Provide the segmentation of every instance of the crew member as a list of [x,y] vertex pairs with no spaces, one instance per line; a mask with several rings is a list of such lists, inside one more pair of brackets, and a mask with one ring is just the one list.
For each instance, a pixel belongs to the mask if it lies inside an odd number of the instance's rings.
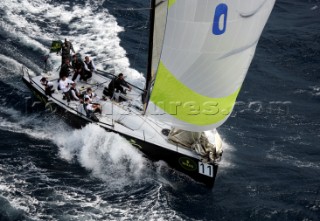
[[83,78],[84,64],[84,63],[78,59],[77,55],[73,55],[72,68],[73,66],[74,73],[72,79],[72,81],[75,81],[77,78],[79,74],[80,76],[80,80],[84,79]]
[[123,86],[127,87],[130,92],[132,88],[131,87],[124,79],[124,76],[121,72],[119,75],[110,82],[108,86],[108,90],[110,94],[111,97],[113,97],[114,91],[118,92],[119,91],[124,94],[126,94],[126,93],[123,87],[121,86]]
[[71,67],[70,60],[68,59],[66,59],[64,63],[61,67],[59,75],[60,79],[64,76],[68,77],[69,76],[70,76],[72,65]]
[[72,43],[69,41],[68,40],[66,37],[65,40],[61,47],[62,64],[63,65],[65,60],[68,59],[70,60],[71,56],[70,58],[70,52],[71,50],[74,54],[75,53]]
[[48,81],[46,77],[44,77],[40,79],[41,84],[45,87],[45,93],[47,96],[51,96],[52,94],[52,92],[53,94],[55,90],[53,88],[53,83]]
[[69,103],[71,99],[70,98],[70,93],[69,93],[71,86],[72,83],[74,83],[73,81],[69,79],[65,76],[62,76],[62,77],[59,82],[59,85],[60,91],[61,89],[64,95],[67,100],[68,104]]
[[82,99],[80,99],[81,94],[77,88],[76,89],[76,84],[75,82],[71,84],[70,93],[69,92],[71,100],[78,101],[82,101]]
[[84,62],[84,73],[83,80],[87,81],[87,80],[91,78],[94,71],[96,71],[96,68],[94,64],[93,60],[90,60],[89,56],[86,56]]

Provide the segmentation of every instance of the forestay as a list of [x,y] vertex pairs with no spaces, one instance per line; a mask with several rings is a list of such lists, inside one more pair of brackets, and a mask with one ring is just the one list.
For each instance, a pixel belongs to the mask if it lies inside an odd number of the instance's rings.
[[[234,106],[236,99],[253,57],[260,36],[273,7],[275,0],[164,0],[157,0],[155,11],[154,36],[152,68],[153,75],[150,88],[151,94],[146,114],[152,115],[161,120],[170,123],[176,127],[191,131],[202,131],[218,127],[228,118]],[[159,47],[163,42],[162,51]]]

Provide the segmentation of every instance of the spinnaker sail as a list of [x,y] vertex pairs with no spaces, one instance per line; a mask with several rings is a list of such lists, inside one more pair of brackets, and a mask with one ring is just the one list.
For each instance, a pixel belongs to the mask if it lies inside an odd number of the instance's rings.
[[[151,93],[146,113],[181,129],[192,131],[203,131],[218,127],[225,122],[232,112],[236,99],[253,57],[258,41],[276,0],[156,0],[155,20],[152,68],[152,78],[149,89]],[[158,46],[162,44],[162,50]]]

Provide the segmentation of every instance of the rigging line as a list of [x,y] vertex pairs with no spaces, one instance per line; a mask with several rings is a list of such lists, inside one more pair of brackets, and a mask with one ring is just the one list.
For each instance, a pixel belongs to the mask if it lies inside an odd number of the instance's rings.
[[155,132],[161,136],[162,136],[161,132],[157,132],[159,131],[154,127],[153,126],[152,124],[146,121],[147,124],[154,129]]
[[165,126],[169,126],[169,125],[165,123],[161,123],[161,124],[154,119],[152,117],[150,120],[156,125],[160,128],[163,128]]
[[136,128],[131,128],[133,131],[140,130],[142,126],[146,123],[146,118],[143,118],[143,120],[140,114],[140,112],[132,112],[131,110],[131,113],[135,114],[137,116],[142,119],[142,123]]

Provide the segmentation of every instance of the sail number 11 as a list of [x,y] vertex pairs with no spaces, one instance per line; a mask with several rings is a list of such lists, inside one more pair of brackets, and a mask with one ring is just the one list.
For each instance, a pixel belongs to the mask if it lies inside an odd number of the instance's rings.
[[213,177],[214,171],[214,169],[212,165],[206,163],[200,162],[198,162],[198,172],[201,174],[211,177]]

